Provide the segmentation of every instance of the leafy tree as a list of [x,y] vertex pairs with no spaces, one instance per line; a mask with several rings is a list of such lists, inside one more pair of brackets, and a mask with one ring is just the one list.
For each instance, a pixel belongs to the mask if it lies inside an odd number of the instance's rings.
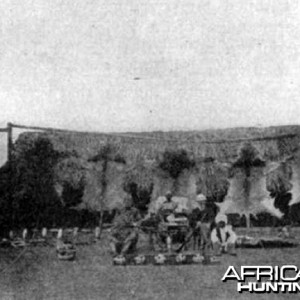
[[43,223],[54,221],[57,214],[53,214],[53,211],[57,212],[62,207],[54,188],[54,179],[53,168],[56,163],[60,159],[61,155],[58,151],[54,150],[52,144],[47,138],[40,137],[35,140],[32,146],[27,148],[16,157],[12,163],[11,168],[10,188],[9,192],[11,197],[12,205],[12,218],[13,226],[21,225],[28,227],[41,225]]
[[63,184],[62,198],[65,206],[66,207],[68,208],[73,207],[81,203],[82,201],[82,197],[84,193],[84,184],[83,180],[79,182],[78,186],[74,187],[72,184],[67,181],[66,180]]

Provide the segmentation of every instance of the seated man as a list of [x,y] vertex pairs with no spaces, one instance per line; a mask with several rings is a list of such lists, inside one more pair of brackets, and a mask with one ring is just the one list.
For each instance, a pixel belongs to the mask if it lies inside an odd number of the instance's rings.
[[165,196],[165,200],[160,206],[157,212],[158,216],[161,221],[158,226],[158,234],[159,238],[162,242],[166,244],[168,251],[171,251],[172,245],[172,232],[167,224],[170,223],[176,222],[175,212],[178,206],[178,204],[172,201],[172,192],[168,191]]
[[215,220],[216,226],[212,231],[211,235],[211,239],[213,246],[214,254],[218,256],[219,256],[223,253],[227,253],[231,255],[236,255],[235,249],[235,245],[237,238],[236,234],[235,233],[232,228],[232,226],[227,224],[228,223],[227,216],[222,214],[218,214]]
[[115,218],[113,227],[111,231],[111,239],[110,244],[111,250],[115,256],[120,254],[123,255],[136,250],[136,246],[138,241],[138,230],[136,222],[140,219],[137,209],[134,208],[130,197],[125,199],[125,207],[117,217]]
[[165,196],[166,200],[162,203],[158,210],[158,214],[161,218],[162,220],[166,222],[168,221],[168,217],[173,216],[178,205],[178,204],[172,201],[172,193],[169,191],[168,191]]

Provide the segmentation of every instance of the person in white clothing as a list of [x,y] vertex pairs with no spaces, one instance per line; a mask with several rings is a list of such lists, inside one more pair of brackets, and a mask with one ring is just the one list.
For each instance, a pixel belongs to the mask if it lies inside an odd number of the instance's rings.
[[236,234],[233,230],[231,225],[228,225],[228,223],[227,216],[222,214],[218,214],[215,219],[216,227],[212,230],[211,235],[211,239],[213,247],[214,255],[220,256],[223,253],[227,253],[231,255],[236,255],[235,246],[237,238]]

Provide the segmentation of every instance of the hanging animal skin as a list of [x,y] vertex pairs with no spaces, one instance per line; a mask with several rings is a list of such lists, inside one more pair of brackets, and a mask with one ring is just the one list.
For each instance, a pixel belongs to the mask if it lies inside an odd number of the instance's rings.
[[292,199],[289,204],[290,206],[292,205],[300,202],[300,152],[298,151],[293,158],[292,171],[292,186],[293,186],[291,191],[292,197]]
[[252,167],[248,176],[243,168],[236,168],[234,171],[234,175],[232,179],[230,179],[230,185],[228,193],[223,203],[218,204],[220,208],[220,212],[224,214],[233,213],[237,213],[240,215],[244,215],[249,218],[250,214],[256,216],[258,213],[267,212],[275,216],[280,218],[283,214],[279,210],[274,207],[274,200],[269,195],[266,185],[266,178],[265,167]]
[[247,220],[249,220],[251,214],[255,217],[258,213],[267,212],[279,218],[283,215],[280,210],[274,207],[274,199],[271,198],[268,191],[266,182],[268,173],[274,170],[279,164],[270,164],[268,165],[259,157],[258,152],[251,144],[246,144],[240,149],[239,158],[233,165],[233,176],[230,180],[230,184],[228,192],[223,203],[218,204],[220,208],[220,212],[224,214],[235,213],[246,216]]

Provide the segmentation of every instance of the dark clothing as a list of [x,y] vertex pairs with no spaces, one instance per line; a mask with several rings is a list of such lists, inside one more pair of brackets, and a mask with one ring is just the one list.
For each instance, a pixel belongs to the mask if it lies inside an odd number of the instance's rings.
[[214,217],[215,217],[212,211],[212,210],[206,208],[203,210],[198,209],[200,208],[194,208],[189,217],[189,222],[190,226],[193,230],[194,249],[196,247],[196,243],[198,244],[198,248],[201,248],[203,252],[203,255],[209,255],[211,246],[210,238],[210,234],[212,229],[212,225],[214,224]]
[[160,208],[159,209],[158,213],[162,218],[165,221],[167,221],[166,218],[173,213],[175,213],[176,207],[177,209],[178,204],[172,201],[165,200],[162,204]]
[[214,222],[214,216],[206,209],[202,211],[198,208],[194,208],[189,217],[190,226],[193,228],[195,228],[198,222],[204,223],[208,223],[210,224]]
[[137,222],[139,219],[139,214],[137,210],[132,208],[130,209],[126,209],[122,211],[121,212],[118,216],[116,216],[112,230],[112,235],[116,237],[121,237],[129,235],[133,228],[133,223]]
[[220,228],[216,227],[216,232],[217,238],[218,238],[220,243],[223,243],[227,241],[230,236],[228,232],[226,232],[225,239],[224,241],[221,234],[221,232]]
[[135,247],[138,241],[138,229],[133,224],[138,221],[140,217],[138,212],[135,208],[125,209],[125,210],[121,211],[120,215],[116,216],[113,227],[111,231],[111,248],[115,254],[119,253],[124,254],[130,250],[134,250]]

